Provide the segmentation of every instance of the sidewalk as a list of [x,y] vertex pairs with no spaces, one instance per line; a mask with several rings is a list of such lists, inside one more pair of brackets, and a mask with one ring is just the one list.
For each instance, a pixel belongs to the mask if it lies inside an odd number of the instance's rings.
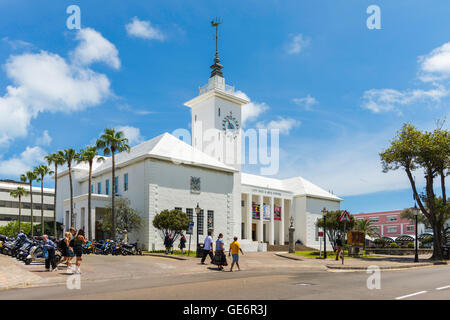
[[299,256],[292,254],[278,252],[277,255],[284,258],[298,260],[299,264],[305,263],[325,266],[329,270],[367,270],[368,267],[373,266],[377,266],[382,270],[411,268],[418,267],[433,266],[433,262],[429,261],[428,259],[431,255],[420,255],[418,264],[414,262],[414,256],[391,256],[381,255],[376,257],[366,258],[344,258],[344,264],[342,264],[342,260],[328,259],[321,259]]
[[25,286],[29,286],[40,281],[42,278],[39,276],[28,271],[21,267],[19,263],[15,259],[8,256],[0,255],[0,290],[4,290],[15,287]]

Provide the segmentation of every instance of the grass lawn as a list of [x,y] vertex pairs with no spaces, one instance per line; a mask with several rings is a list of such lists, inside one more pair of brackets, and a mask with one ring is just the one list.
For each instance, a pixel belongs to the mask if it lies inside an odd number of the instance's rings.
[[[143,251],[143,253],[159,254],[164,256],[166,255],[164,250],[159,250],[161,251]],[[179,250],[175,250],[173,251],[173,255],[179,256],[182,256],[187,257],[188,255],[188,251],[186,250],[183,255]],[[190,257],[194,257],[196,256],[196,252],[194,251],[190,251],[189,256]],[[171,253],[167,254],[170,255],[172,255]]]
[[[319,251],[296,251],[294,254],[299,256],[313,258],[318,258],[319,256]],[[336,255],[336,253],[332,251],[327,251],[327,259],[335,259]],[[352,259],[355,257],[350,257],[348,256],[348,252],[346,249],[344,253],[345,255],[345,259],[350,258],[348,259]],[[363,255],[362,258],[365,258],[376,257],[376,255]],[[322,258],[323,256],[323,251],[322,253]]]

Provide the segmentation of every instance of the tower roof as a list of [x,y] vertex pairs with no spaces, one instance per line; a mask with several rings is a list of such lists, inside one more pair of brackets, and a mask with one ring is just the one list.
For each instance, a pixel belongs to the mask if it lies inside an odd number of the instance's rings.
[[211,21],[211,26],[212,26],[216,28],[216,33],[215,37],[216,43],[216,49],[214,59],[214,64],[209,67],[212,69],[210,78],[211,78],[217,75],[218,76],[223,77],[222,68],[224,67],[220,64],[220,60],[218,50],[218,28],[221,23],[222,23],[217,17],[216,20]]

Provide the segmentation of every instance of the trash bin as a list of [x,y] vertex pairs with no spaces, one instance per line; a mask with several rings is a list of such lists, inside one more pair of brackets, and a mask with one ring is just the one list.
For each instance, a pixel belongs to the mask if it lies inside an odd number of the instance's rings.
[[445,259],[450,259],[450,246],[446,246],[448,245],[444,246],[443,251],[443,255]]
[[203,253],[204,244],[198,244],[197,247],[196,252],[196,256],[197,258],[201,258]]

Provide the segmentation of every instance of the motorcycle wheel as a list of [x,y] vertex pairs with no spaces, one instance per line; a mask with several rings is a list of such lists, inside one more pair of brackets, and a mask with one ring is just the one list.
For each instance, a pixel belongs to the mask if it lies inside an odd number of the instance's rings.
[[32,264],[31,263],[31,259],[29,258],[28,258],[25,260],[25,264],[28,265]]

